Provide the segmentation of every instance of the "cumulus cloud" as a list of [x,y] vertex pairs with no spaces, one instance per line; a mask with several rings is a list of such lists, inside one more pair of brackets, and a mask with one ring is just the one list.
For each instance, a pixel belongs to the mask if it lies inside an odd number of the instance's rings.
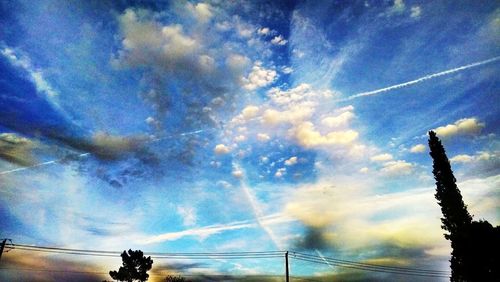
[[212,9],[213,9],[210,4],[206,3],[201,3],[193,4],[188,2],[187,4],[186,2],[186,7],[191,14],[201,23],[205,23],[209,21],[213,16]]
[[266,125],[277,125],[290,123],[291,124],[296,124],[301,122],[307,119],[313,115],[314,109],[311,107],[306,106],[302,107],[296,106],[298,107],[293,107],[283,111],[273,109],[269,109],[265,110],[262,116],[262,123]]
[[393,7],[392,5],[389,9],[389,13],[392,14],[399,14],[405,11],[406,6],[403,0],[394,0]]
[[406,175],[411,173],[414,167],[414,165],[403,160],[399,160],[395,161],[390,161],[383,164],[383,168],[381,170],[382,173],[392,176]]
[[257,136],[257,140],[263,142],[269,141],[271,139],[270,136],[264,133],[258,133]]
[[355,116],[352,111],[347,111],[337,116],[331,116],[323,118],[321,121],[322,124],[329,127],[339,127],[347,125]]
[[282,37],[284,36],[279,35],[277,36],[275,36],[271,41],[272,44],[275,45],[283,46],[284,45],[288,42],[287,40]]
[[475,155],[461,154],[457,155],[451,158],[450,157],[450,162],[455,163],[463,163],[461,164],[476,162],[481,162],[494,161],[496,158],[497,160],[498,152],[480,151],[473,154]]
[[474,159],[474,157],[469,155],[463,154],[459,155],[457,155],[451,158],[450,161],[450,162],[455,163],[465,163],[472,162]]
[[389,161],[393,159],[393,156],[391,154],[385,153],[383,154],[381,154],[371,157],[371,161],[378,162],[384,162]]
[[264,87],[272,83],[277,78],[277,74],[275,70],[271,69],[267,69],[262,66],[262,62],[256,61],[251,71],[247,78],[242,78],[242,82],[244,89],[252,91],[262,87]]
[[232,173],[233,177],[238,178],[238,179],[243,177],[244,175],[243,171],[241,169],[237,168],[236,168],[234,169],[233,169]]
[[292,133],[296,140],[299,144],[305,147],[312,147],[328,145],[343,145],[350,144],[358,138],[359,133],[353,130],[338,131],[334,131],[323,134],[315,129],[313,123],[309,122],[303,122],[294,129]]
[[282,106],[290,106],[307,103],[311,104],[312,103],[317,102],[328,99],[333,97],[333,93],[328,90],[315,90],[310,84],[302,83],[297,86],[293,88],[285,90],[276,87],[272,88],[268,91],[267,95],[272,101],[272,102]]
[[282,67],[282,72],[285,74],[289,74],[293,72],[295,70],[291,67]]
[[456,121],[455,123],[439,127],[434,130],[439,137],[444,138],[450,138],[457,135],[478,135],[485,126],[485,124],[481,122],[476,118],[465,118]]
[[284,176],[286,172],[286,168],[280,168],[276,171],[275,176],[276,178],[280,178]]
[[266,27],[261,27],[263,28],[259,28],[257,32],[260,35],[266,36],[271,34],[272,32],[270,28]]
[[410,148],[410,152],[413,153],[422,153],[426,151],[427,149],[428,148],[424,145],[422,144],[418,144]]
[[298,160],[299,159],[295,156],[292,157],[286,160],[284,164],[287,166],[292,166],[296,164],[297,164]]
[[[182,122],[185,127],[198,127],[206,125],[212,126],[218,123],[218,114],[226,109],[221,104],[230,104],[236,95],[227,95],[242,86],[247,90],[253,90],[267,85],[276,79],[276,71],[264,68],[259,61],[248,74],[252,61],[244,55],[234,52],[244,47],[238,38],[231,36],[221,48],[219,38],[228,38],[222,32],[246,36],[247,31],[252,31],[253,27],[237,17],[225,22],[212,21],[217,9],[206,3],[193,4],[188,2],[179,9],[173,9],[171,13],[181,13],[176,16],[182,17],[191,15],[204,25],[194,25],[183,22],[172,22],[162,14],[143,9],[126,9],[118,18],[120,30],[121,48],[116,51],[112,59],[112,64],[119,69],[126,68],[139,70],[143,75],[139,96],[151,107],[155,114],[151,116],[158,122],[152,128],[158,130],[157,135],[164,134],[162,124],[169,115],[175,115],[178,108],[171,105],[182,103],[187,110],[181,114],[185,117]],[[224,29],[211,28],[211,23]],[[223,100],[215,104],[209,101]]]
[[216,145],[214,149],[214,153],[220,155],[229,153],[232,150],[229,147],[223,144],[219,144],[217,145]]
[[411,12],[410,16],[413,18],[419,18],[421,14],[421,10],[422,10],[420,6],[412,6],[411,8]]
[[260,110],[259,107],[251,105],[250,105],[246,107],[242,110],[242,115],[244,119],[250,119],[256,117]]
[[226,64],[229,68],[231,71],[239,73],[243,71],[250,63],[250,59],[248,57],[238,54],[231,54],[227,57],[226,62]]

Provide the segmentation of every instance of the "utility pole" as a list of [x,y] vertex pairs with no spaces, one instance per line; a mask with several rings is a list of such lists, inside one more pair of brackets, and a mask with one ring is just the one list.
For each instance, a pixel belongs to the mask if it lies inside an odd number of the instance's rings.
[[4,250],[7,239],[3,239],[3,240],[0,246],[0,260],[2,255],[2,254]]
[[286,282],[289,282],[289,269],[288,254],[289,254],[288,251],[286,251],[285,256],[285,261],[286,277]]

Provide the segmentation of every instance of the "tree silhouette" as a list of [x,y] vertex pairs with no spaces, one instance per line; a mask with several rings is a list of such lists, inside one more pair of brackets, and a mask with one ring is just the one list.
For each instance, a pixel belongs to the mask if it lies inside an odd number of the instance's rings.
[[148,280],[149,276],[150,275],[146,273],[152,268],[153,261],[150,256],[146,258],[140,250],[133,251],[129,249],[127,254],[126,250],[121,254],[123,267],[122,265],[118,271],[110,271],[109,274],[114,280],[131,282],[135,281],[139,281],[143,282]]
[[472,221],[472,217],[467,210],[467,206],[464,204],[461,193],[456,184],[456,181],[444,148],[441,143],[435,132],[429,130],[429,140],[430,154],[433,159],[433,172],[436,183],[436,192],[435,197],[441,207],[442,215],[442,229],[449,232],[444,234],[444,238],[451,241],[452,251],[450,260],[452,273],[451,281],[500,281],[500,274],[498,270],[498,265],[500,265],[500,227],[493,228],[487,221]]

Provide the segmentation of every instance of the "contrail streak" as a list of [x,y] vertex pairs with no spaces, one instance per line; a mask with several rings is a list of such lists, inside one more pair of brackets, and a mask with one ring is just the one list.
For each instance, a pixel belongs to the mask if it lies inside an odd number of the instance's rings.
[[[60,158],[60,159],[48,161],[36,164],[30,166],[22,167],[10,170],[0,172],[0,176],[1,175],[12,173],[29,169],[47,165],[55,164],[57,163],[65,160],[65,158]],[[90,155],[90,153],[83,153],[76,156],[79,158],[84,157]]]
[[[56,164],[66,159],[64,158],[60,158],[62,159],[53,160],[35,164],[30,166],[27,166],[0,172],[0,175],[4,175],[21,171],[48,165]],[[200,129],[202,130],[198,130],[181,133],[176,134],[172,134],[164,137],[152,139],[147,142],[148,143],[156,142],[176,137],[177,136],[186,136],[198,134],[213,129]],[[87,156],[91,154],[91,153],[86,152],[88,153],[83,153],[76,156],[79,158]]]
[[324,257],[321,252],[317,249],[315,249],[316,252],[320,257],[330,268],[334,269],[334,268]]
[[357,98],[375,95],[393,90],[410,86],[416,84],[420,83],[427,80],[443,76],[462,71],[467,69],[476,67],[491,63],[500,60],[500,56],[496,56],[498,57],[491,58],[483,61],[477,62],[459,67],[444,71],[428,75],[406,82],[394,85],[379,89],[371,91],[363,92],[353,95],[343,99],[338,100],[335,102],[342,102],[352,100]]
[[[277,249],[281,249],[282,245],[278,240],[276,236],[272,230],[263,222],[262,217],[262,212],[255,199],[251,193],[244,179],[242,179],[240,183],[244,193],[252,209],[255,219],[264,232],[267,234]],[[237,166],[240,170],[241,169],[239,165]]]

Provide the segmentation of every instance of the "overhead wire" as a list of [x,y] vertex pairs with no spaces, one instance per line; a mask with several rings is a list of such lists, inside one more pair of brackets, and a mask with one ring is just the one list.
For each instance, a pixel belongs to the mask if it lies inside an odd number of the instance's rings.
[[437,273],[432,270],[427,271],[429,272],[419,271],[415,271],[415,269],[405,268],[407,269],[399,269],[399,270],[381,266],[374,267],[374,265],[368,265],[360,263],[356,264],[351,264],[339,262],[330,261],[326,262],[327,258],[323,259],[318,257],[311,256],[309,257],[297,255],[293,256],[292,254],[289,258],[294,259],[301,261],[309,262],[323,265],[328,266],[334,265],[335,266],[354,269],[359,270],[375,272],[382,273],[395,274],[411,276],[436,277],[437,278],[449,278],[451,274],[445,273]]
[[[203,253],[172,253],[150,252],[152,253],[145,252],[145,255],[147,255],[157,259],[214,259],[218,258],[231,259],[249,259],[274,258],[283,257],[284,253],[283,251],[267,251],[263,252],[215,252],[211,253],[207,252]],[[75,255],[99,256],[102,257],[120,257],[122,252],[116,251],[90,250],[74,249],[55,247],[51,247],[33,246],[21,244],[10,244],[11,248],[19,250],[51,253]]]
[[[288,257],[301,261],[325,265],[342,267],[360,270],[384,273],[419,276],[434,277],[449,277],[450,273],[446,271],[385,265],[366,263],[348,260],[338,259],[322,256],[313,255],[294,251],[290,251]],[[239,252],[180,252],[176,253],[160,252],[145,252],[144,254],[156,259],[218,259],[222,258],[227,259],[251,259],[280,258],[284,257],[285,251],[262,251],[246,252],[243,251]],[[116,251],[64,248],[60,247],[38,246],[11,243],[6,245],[14,250],[42,252],[72,255],[79,255],[109,257],[119,257],[122,252]]]
[[324,261],[337,263],[341,263],[349,265],[361,266],[368,267],[385,269],[400,270],[418,272],[425,272],[438,273],[443,274],[441,273],[449,274],[449,271],[436,270],[417,268],[413,268],[398,266],[390,266],[377,264],[357,262],[357,261],[339,259],[331,258],[323,256],[321,257],[316,256],[299,252],[291,251],[290,254],[292,256],[296,256],[309,258],[320,259]]

